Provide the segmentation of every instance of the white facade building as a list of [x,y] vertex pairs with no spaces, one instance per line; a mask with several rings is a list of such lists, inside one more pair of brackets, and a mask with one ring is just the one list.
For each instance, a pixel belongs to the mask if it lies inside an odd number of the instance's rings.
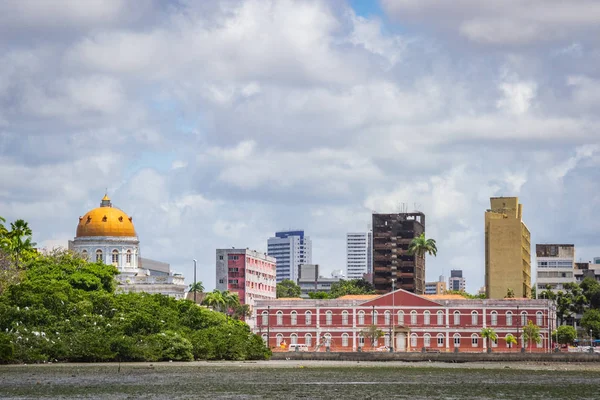
[[312,242],[310,237],[306,236],[302,230],[292,231],[276,232],[275,237],[268,238],[268,255],[276,258],[277,284],[286,278],[296,282],[298,277],[298,266],[301,264],[312,264]]
[[99,207],[92,210],[80,217],[75,238],[69,242],[69,249],[80,254],[85,258],[93,262],[101,262],[108,265],[114,265],[120,273],[116,277],[118,289],[127,292],[136,292],[159,293],[171,296],[179,299],[184,298],[186,286],[183,275],[171,272],[169,264],[140,257],[140,244],[131,217],[121,210],[113,206],[108,196],[104,196]]
[[346,274],[348,279],[362,279],[364,274],[372,273],[372,232],[353,232],[346,235]]
[[536,244],[536,259],[537,263],[536,286],[536,294],[538,295],[548,287],[554,292],[562,291],[564,283],[572,283],[576,281],[575,276],[575,248],[573,244]]

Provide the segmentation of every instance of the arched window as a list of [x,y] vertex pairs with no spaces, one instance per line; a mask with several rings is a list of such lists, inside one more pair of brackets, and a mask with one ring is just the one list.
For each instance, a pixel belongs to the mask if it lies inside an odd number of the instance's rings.
[[492,311],[491,314],[491,325],[493,326],[497,326],[498,322],[498,313],[496,311]]
[[83,250],[81,253],[81,255],[84,260],[88,260],[88,254],[87,250]]
[[537,348],[542,348],[544,344],[544,337],[541,333],[539,336],[539,340],[536,344]]
[[331,334],[327,333],[324,336],[324,342],[325,346],[331,346],[332,343]]
[[386,326],[390,325],[391,323],[391,312],[389,311],[385,311],[384,316],[384,322]]
[[506,312],[506,325],[508,326],[512,326],[513,324],[513,313],[511,311],[507,311],[509,312]]
[[437,325],[444,325],[444,312],[440,310],[440,311],[437,312]]
[[378,323],[378,312],[374,310],[372,312],[372,323],[373,325],[377,325]]
[[364,325],[365,323],[365,312],[361,310],[361,311],[358,312],[358,324],[360,325]]
[[430,311],[426,310],[423,315],[423,324],[426,325],[430,325]]
[[310,333],[306,333],[308,334],[305,334],[305,345],[309,347],[312,346],[312,335]]
[[306,311],[305,314],[305,324],[307,325],[311,325],[312,321],[312,315],[311,311]]
[[398,324],[402,326],[403,326],[405,322],[404,319],[404,311],[398,311],[397,316],[398,314]]
[[103,255],[102,250],[97,250],[96,253],[96,262],[103,262]]
[[522,311],[524,312],[521,312],[521,326],[526,326],[527,324],[528,315],[526,311]]
[[283,335],[281,334],[277,334],[276,337],[276,343],[277,347],[279,347],[283,341]]
[[119,254],[118,250],[114,249],[112,252],[112,263],[114,266],[118,266],[119,262]]
[[424,338],[424,347],[430,347],[431,345],[431,338],[430,334],[425,334],[423,338]]
[[292,333],[290,337],[290,344],[298,344],[298,338],[297,334],[293,333]]
[[476,311],[472,311],[471,314],[471,325],[477,325],[478,323],[478,312]]
[[443,334],[439,333],[437,336],[437,347],[443,347],[444,345],[444,339],[445,339]]
[[333,314],[332,311],[326,311],[326,325],[332,325],[332,318]]
[[416,333],[412,333],[414,334],[411,334],[410,339],[411,347],[413,347],[413,348],[417,346],[417,340],[418,338]]
[[410,317],[411,325],[416,325],[417,323],[417,311],[413,310],[410,313]]
[[126,251],[126,262],[129,267],[132,263],[132,253],[130,249]]
[[342,310],[342,325],[348,325],[348,319],[349,315],[348,311],[344,310],[343,312]]
[[297,325],[297,312],[295,311],[291,311],[290,316],[290,324],[293,325]]
[[540,327],[543,325],[543,313],[540,311],[539,310],[536,314],[536,324],[539,328]]
[[479,336],[477,334],[473,334],[471,335],[472,343],[472,347],[478,347],[478,340]]
[[453,314],[454,318],[454,325],[460,325],[460,311],[456,310]]
[[389,347],[390,347],[390,336],[387,332],[384,336],[384,346]]
[[268,310],[267,312],[266,310],[262,312],[262,324],[263,326],[267,326],[268,324]]
[[265,332],[265,334],[261,334],[263,335],[261,336],[265,346],[268,346],[268,336]]
[[342,347],[348,347],[349,341],[349,335],[347,333],[343,333],[342,336]]
[[461,338],[460,334],[457,333],[453,335],[453,341],[454,347],[460,347],[460,342]]
[[279,325],[283,325],[283,312],[281,311],[277,311],[276,316],[276,324]]

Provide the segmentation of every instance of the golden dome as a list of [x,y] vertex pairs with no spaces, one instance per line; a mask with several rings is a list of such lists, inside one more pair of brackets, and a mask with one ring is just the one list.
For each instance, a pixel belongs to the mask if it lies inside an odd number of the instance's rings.
[[79,222],[77,228],[76,237],[111,236],[126,237],[136,237],[137,235],[131,218],[121,210],[113,207],[107,195],[105,195],[101,202],[101,206],[90,211],[83,216],[79,218]]

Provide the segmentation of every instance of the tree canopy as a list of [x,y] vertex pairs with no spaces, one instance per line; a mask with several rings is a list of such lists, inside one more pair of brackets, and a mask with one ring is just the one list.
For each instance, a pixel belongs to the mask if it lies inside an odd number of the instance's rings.
[[276,298],[295,298],[301,296],[301,290],[300,286],[293,281],[288,279],[284,279],[284,280],[276,285]]
[[408,255],[415,255],[419,257],[423,257],[427,254],[435,256],[437,255],[437,250],[436,241],[433,239],[426,239],[425,235],[424,233],[414,238],[411,242],[408,249]]

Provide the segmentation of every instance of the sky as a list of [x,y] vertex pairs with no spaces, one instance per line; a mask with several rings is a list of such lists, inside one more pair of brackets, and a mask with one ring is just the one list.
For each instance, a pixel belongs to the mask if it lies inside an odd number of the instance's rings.
[[600,2],[589,0],[470,0],[292,1],[90,0],[0,1],[0,215],[8,220],[27,219],[41,248],[64,246],[75,234],[78,217],[97,206],[106,190],[116,205],[132,216],[141,244],[141,256],[166,262],[192,282],[194,258],[198,260],[198,277],[210,291],[215,285],[215,249],[234,246],[265,251],[267,239],[280,229],[303,228],[313,241],[313,261],[327,271],[345,267],[345,233],[369,229],[372,212],[387,213],[418,209],[426,214],[426,234],[438,241],[438,255],[427,259],[426,276],[431,281],[453,269],[463,269],[470,293],[484,285],[484,214],[491,196],[518,196],[524,207],[524,219],[535,243],[574,243],[578,261],[600,256],[600,131]]

